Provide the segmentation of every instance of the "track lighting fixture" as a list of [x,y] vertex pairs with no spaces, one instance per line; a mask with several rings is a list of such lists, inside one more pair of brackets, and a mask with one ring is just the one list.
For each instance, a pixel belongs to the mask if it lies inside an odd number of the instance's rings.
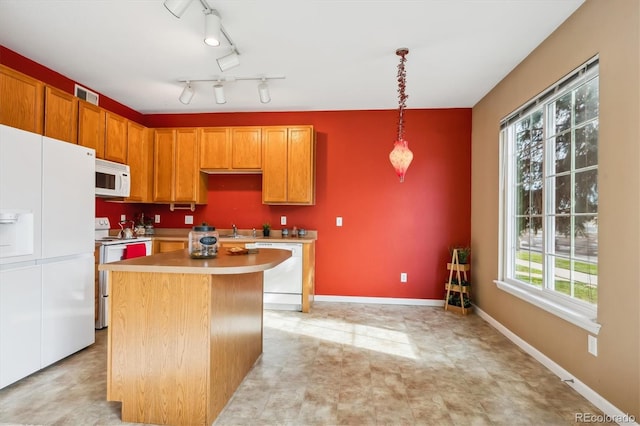
[[270,97],[269,88],[266,82],[266,78],[262,78],[261,82],[258,86],[258,91],[261,104],[262,103],[269,103],[271,99]]
[[224,88],[222,84],[219,81],[213,86],[215,99],[217,104],[224,104],[226,103],[226,99],[224,93]]
[[204,40],[205,44],[216,47],[220,45],[221,22],[219,14],[215,10],[212,9],[205,11],[205,35]]
[[269,103],[271,100],[270,92],[268,84],[268,80],[279,79],[285,79],[286,77],[282,75],[271,76],[245,77],[235,77],[231,76],[217,77],[214,79],[201,79],[179,80],[181,82],[186,84],[179,99],[183,104],[189,104],[194,95],[195,91],[191,84],[196,83],[201,83],[205,82],[210,83],[214,83],[213,90],[216,104],[225,104],[226,100],[223,83],[233,83],[242,80],[248,80],[259,81],[258,88],[259,99],[261,103]]
[[[199,0],[202,6],[205,19],[205,23],[204,42],[208,45],[215,47],[221,46],[222,36],[227,41],[231,49],[230,53],[218,59],[218,63],[222,71],[226,70],[239,65],[239,50],[232,40],[229,34],[222,25],[221,17],[217,10],[211,8],[206,0]],[[179,18],[181,17],[193,0],[165,0],[164,5],[173,15]]]
[[190,103],[193,97],[195,92],[190,83],[190,81],[187,81],[185,86],[179,98],[180,102],[181,102],[186,105]]
[[224,56],[217,59],[217,62],[221,71],[223,72],[228,70],[239,65],[240,63],[239,55],[237,50],[233,49],[230,53]]
[[165,0],[164,5],[169,11],[171,13],[177,18],[181,18],[182,15],[186,10],[193,0]]

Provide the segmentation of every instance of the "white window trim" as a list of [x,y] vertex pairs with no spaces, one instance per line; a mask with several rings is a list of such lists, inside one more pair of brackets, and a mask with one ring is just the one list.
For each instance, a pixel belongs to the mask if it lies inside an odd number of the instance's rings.
[[550,300],[547,296],[543,296],[540,290],[534,287],[526,286],[495,279],[494,282],[498,288],[518,298],[530,303],[583,329],[594,335],[598,335],[600,330],[601,326],[596,320],[593,315],[581,310],[575,309],[564,304]]
[[[554,294],[550,291],[531,286],[509,279],[505,279],[505,269],[509,263],[505,256],[509,256],[506,249],[508,245],[506,240],[507,236],[504,230],[504,222],[509,215],[505,213],[505,205],[507,198],[508,159],[504,155],[509,151],[506,146],[507,140],[504,136],[504,131],[500,130],[500,183],[499,206],[499,255],[498,265],[501,277],[493,281],[499,289],[533,305],[595,335],[599,334],[601,326],[597,321],[597,307],[592,307],[582,303],[566,300],[561,296]],[[523,109],[537,102],[530,101]],[[587,64],[597,60],[597,56],[587,62]],[[581,70],[585,64],[573,71]],[[562,81],[554,85],[558,87]],[[547,88],[543,93],[551,91]]]

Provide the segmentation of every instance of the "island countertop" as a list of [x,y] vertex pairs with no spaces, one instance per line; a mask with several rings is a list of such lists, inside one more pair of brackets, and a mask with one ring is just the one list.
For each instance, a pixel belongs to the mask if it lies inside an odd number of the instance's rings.
[[193,259],[189,256],[188,249],[174,251],[98,265],[100,271],[145,272],[174,273],[218,275],[241,274],[259,272],[272,268],[292,256],[290,251],[277,249],[260,250],[256,253],[232,255],[228,253],[223,249],[219,250],[217,257],[210,259]]
[[223,247],[214,259],[192,259],[187,249],[103,264],[98,269],[108,271],[109,291],[107,369],[107,400],[121,402],[121,421],[151,424],[210,426],[262,353],[263,337],[263,272],[290,258],[290,250],[269,249],[250,254],[229,254]]

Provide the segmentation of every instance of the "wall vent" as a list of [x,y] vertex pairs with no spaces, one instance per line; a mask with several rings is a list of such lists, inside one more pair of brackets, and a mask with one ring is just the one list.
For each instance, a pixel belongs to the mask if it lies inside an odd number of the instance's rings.
[[99,95],[96,93],[76,84],[75,87],[75,96],[86,101],[95,105],[98,105],[99,101]]

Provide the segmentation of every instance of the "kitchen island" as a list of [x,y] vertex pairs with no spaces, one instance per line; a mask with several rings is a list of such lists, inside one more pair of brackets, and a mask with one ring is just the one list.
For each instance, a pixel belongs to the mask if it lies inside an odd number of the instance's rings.
[[98,269],[109,271],[109,300],[107,387],[107,401],[122,401],[122,420],[126,422],[184,425],[211,425],[262,352],[263,314],[263,272],[286,260],[292,254],[284,250],[264,250],[255,254],[231,255],[222,250],[215,259],[190,259],[187,249],[100,265]]

